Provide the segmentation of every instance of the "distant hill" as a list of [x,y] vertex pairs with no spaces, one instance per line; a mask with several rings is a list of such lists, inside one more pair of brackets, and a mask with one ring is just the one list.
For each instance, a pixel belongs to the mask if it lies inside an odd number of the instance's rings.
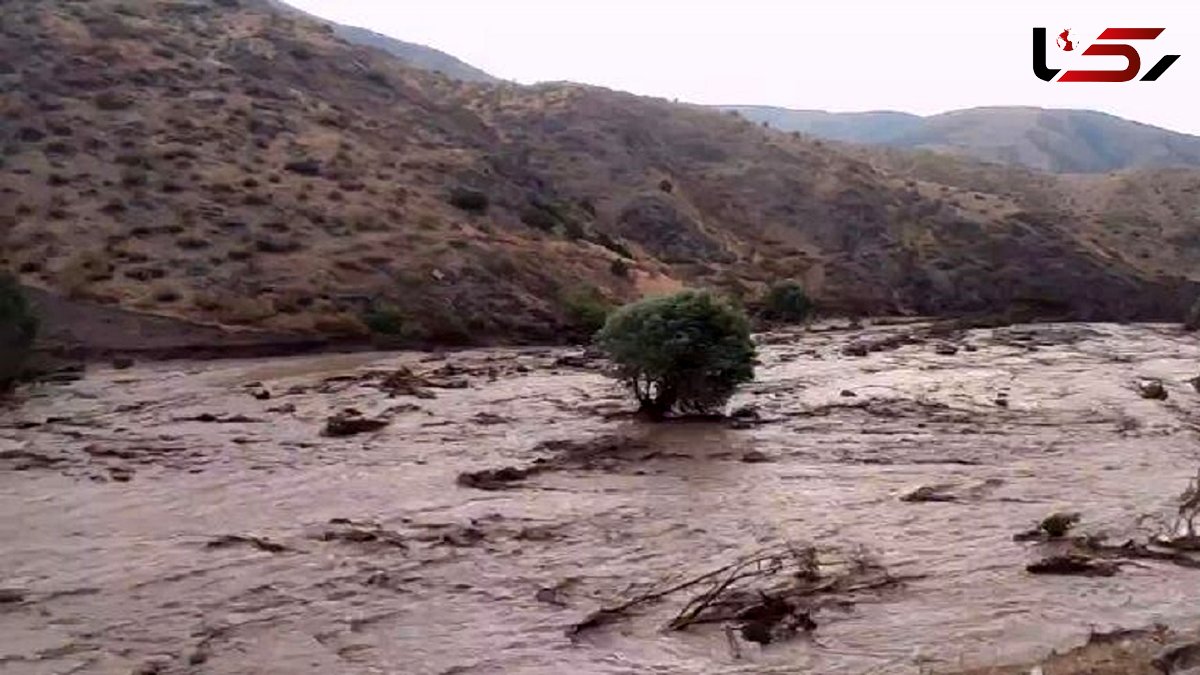
[[926,119],[914,114],[892,111],[838,113],[816,110],[801,110],[764,106],[722,106],[727,110],[735,111],[755,123],[765,123],[778,130],[799,132],[826,139],[857,143],[891,143],[902,135],[921,129]]
[[755,106],[724,106],[751,120],[784,131],[795,131],[831,140],[887,145],[903,148],[928,150],[995,162],[1001,162],[1061,173],[1098,173],[1139,168],[1200,167],[1200,137],[1179,133],[1095,111],[1042,109],[1029,107],[987,107],[962,110],[926,117],[897,112],[836,113]]
[[269,0],[270,4],[284,11],[298,14],[330,26],[336,36],[352,44],[377,48],[397,57],[412,67],[433,72],[438,72],[454,79],[466,82],[476,82],[493,83],[501,81],[482,70],[470,65],[455,57],[427,46],[403,41],[363,28],[335,23],[315,16],[293,7],[279,0]]

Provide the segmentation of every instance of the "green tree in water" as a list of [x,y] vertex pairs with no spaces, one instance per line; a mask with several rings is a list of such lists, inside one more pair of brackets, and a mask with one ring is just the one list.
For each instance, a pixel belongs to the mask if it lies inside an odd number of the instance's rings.
[[7,274],[0,274],[0,391],[8,390],[15,384],[22,374],[25,362],[28,358],[38,326],[37,321],[27,300],[14,279]]
[[770,320],[792,323],[800,323],[808,317],[813,308],[813,303],[804,291],[800,284],[794,281],[784,281],[771,286],[764,299],[762,316]]
[[740,384],[752,380],[755,348],[751,339],[749,322],[743,313],[708,292],[685,291],[671,296],[652,298],[625,306],[613,313],[596,337],[597,345],[618,365],[618,374],[637,398],[643,411],[655,417],[661,417],[672,411],[695,414],[714,412],[725,404]]

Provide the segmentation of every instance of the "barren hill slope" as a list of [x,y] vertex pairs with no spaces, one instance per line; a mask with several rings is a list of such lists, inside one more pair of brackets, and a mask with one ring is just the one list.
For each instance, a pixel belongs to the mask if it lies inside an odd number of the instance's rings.
[[[713,285],[751,299],[773,280],[800,278],[829,307],[851,311],[947,313],[1002,310],[1030,303],[1057,313],[1090,318],[1174,318],[1193,294],[1174,259],[1158,267],[1126,251],[1108,251],[1089,242],[1092,216],[1064,201],[1039,209],[1045,194],[1015,183],[984,190],[933,180],[903,162],[772,131],[708,109],[569,84],[529,87],[463,82],[410,68],[383,52],[342,42],[329,27],[252,0],[210,2],[14,0],[0,18],[1,263],[12,268],[28,283],[78,298],[208,322],[295,332],[358,334],[381,309],[403,336],[445,342],[486,339],[551,339],[579,329],[579,304],[622,301],[684,283]],[[1176,194],[1183,224],[1193,224],[1199,197],[1183,176]],[[1044,176],[1048,193],[1066,195],[1072,187]]]

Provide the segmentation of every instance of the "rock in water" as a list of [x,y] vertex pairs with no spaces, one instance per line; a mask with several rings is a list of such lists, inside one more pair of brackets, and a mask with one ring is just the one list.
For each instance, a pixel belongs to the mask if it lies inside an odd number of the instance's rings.
[[1059,512],[1046,517],[1033,529],[1014,535],[1014,541],[1027,542],[1045,541],[1064,538],[1069,532],[1081,519],[1081,514],[1077,513]]
[[461,473],[457,478],[457,484],[461,486],[484,490],[499,490],[511,487],[530,476],[533,471],[514,467],[504,467],[504,468]]
[[273,553],[281,553],[291,551],[288,547],[265,538],[251,535],[224,535],[209,541],[205,545],[205,549],[220,549],[244,545],[252,547],[262,551]]
[[356,412],[345,411],[329,418],[323,431],[323,435],[330,437],[344,437],[378,430],[388,425],[389,420],[367,418]]
[[1076,555],[1064,555],[1048,557],[1027,566],[1027,571],[1033,574],[1046,575],[1063,575],[1096,576],[1106,577],[1115,575],[1118,570],[1117,565],[1108,562],[1096,561],[1088,557]]
[[1138,383],[1138,391],[1142,398],[1153,400],[1167,400],[1169,395],[1161,380],[1153,379],[1148,380],[1143,380]]
[[734,419],[756,420],[760,419],[760,414],[757,406],[751,404],[739,407],[730,413],[730,417]]
[[756,621],[751,621],[742,625],[741,630],[742,639],[764,645],[769,644],[773,638],[771,628],[768,624]]
[[1081,513],[1072,512],[1070,513],[1055,513],[1043,519],[1039,525],[1039,529],[1044,532],[1050,537],[1055,538],[1060,538],[1066,535],[1081,519]]
[[922,486],[900,498],[904,502],[914,503],[925,502],[953,502],[958,500],[957,496],[950,492],[953,486],[945,485],[935,485],[931,486]]
[[858,357],[864,357],[868,355],[869,351],[868,345],[861,343],[851,343],[843,348],[842,352],[844,355]]
[[553,363],[553,367],[563,367],[583,369],[593,368],[596,364],[592,355],[586,352],[582,353],[566,354],[558,357]]
[[432,395],[425,391],[426,387],[430,386],[430,382],[423,377],[417,375],[406,367],[401,367],[388,374],[379,382],[379,388],[393,396],[402,395],[411,395],[420,398],[432,398]]

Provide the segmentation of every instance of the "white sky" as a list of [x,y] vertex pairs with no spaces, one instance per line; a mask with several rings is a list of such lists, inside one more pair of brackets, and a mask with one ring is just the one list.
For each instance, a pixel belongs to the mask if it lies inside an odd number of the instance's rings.
[[[1059,0],[904,0],[441,0],[288,0],[291,4],[322,17],[438,48],[501,78],[524,83],[567,80],[696,103],[717,104],[757,104],[839,111],[893,109],[925,114],[983,105],[1023,105],[1095,109],[1184,132],[1200,134],[1200,0]],[[1144,74],[1164,53],[1182,56],[1157,83],[1044,83],[1031,73],[1031,28],[1045,26],[1053,35],[1068,27],[1086,43],[1106,27],[1166,27],[1158,40],[1138,43]],[[1050,67],[1121,70],[1124,59],[1066,54],[1050,46]]]

